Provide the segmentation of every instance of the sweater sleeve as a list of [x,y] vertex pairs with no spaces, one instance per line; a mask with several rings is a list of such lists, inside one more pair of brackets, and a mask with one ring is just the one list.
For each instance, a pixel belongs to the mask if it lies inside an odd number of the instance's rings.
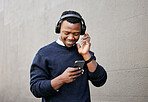
[[30,89],[34,96],[39,98],[42,97],[48,97],[57,93],[57,91],[53,89],[53,87],[51,85],[51,80],[49,80],[50,75],[49,74],[46,63],[46,61],[41,55],[37,54],[36,55],[31,66],[30,73]]
[[[96,70],[94,72],[90,72],[88,69],[88,78],[94,86],[99,87],[105,84],[105,83],[107,79],[107,73],[103,67],[101,65],[97,64]],[[94,55],[94,53],[92,52],[89,53],[92,55]],[[96,56],[95,59],[96,61]]]

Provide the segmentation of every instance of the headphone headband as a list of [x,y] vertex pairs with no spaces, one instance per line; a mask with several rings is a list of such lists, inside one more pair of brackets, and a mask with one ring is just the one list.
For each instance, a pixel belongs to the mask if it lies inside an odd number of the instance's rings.
[[78,15],[72,14],[67,14],[62,16],[61,15],[60,20],[66,18],[70,17],[74,17],[77,18],[82,19],[82,17]]
[[82,23],[81,31],[81,35],[83,35],[85,33],[86,27],[85,23],[82,17],[78,15],[74,14],[67,14],[62,16],[61,16],[57,24],[56,29],[55,28],[56,33],[60,33],[60,30],[61,24],[63,20],[63,19],[71,17],[80,19]]

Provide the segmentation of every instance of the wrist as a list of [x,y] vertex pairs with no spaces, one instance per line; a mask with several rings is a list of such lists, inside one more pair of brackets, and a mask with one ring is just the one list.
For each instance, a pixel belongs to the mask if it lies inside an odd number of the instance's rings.
[[91,58],[84,62],[86,63],[86,64],[90,62],[94,59],[94,56],[93,55],[90,57]]
[[51,80],[51,85],[54,89],[54,90],[58,91],[60,87],[64,84],[63,78],[60,76],[57,77]]
[[64,85],[65,81],[63,77],[62,74],[60,75],[59,76],[59,80],[62,85],[63,83]]
[[89,60],[91,58],[91,54],[89,53],[84,54],[82,55],[85,61]]

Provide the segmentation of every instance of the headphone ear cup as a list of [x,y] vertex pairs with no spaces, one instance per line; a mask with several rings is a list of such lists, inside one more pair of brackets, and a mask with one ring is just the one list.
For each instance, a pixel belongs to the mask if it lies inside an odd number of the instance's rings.
[[55,29],[56,34],[57,33],[60,33],[60,31],[62,20],[59,20]]
[[81,29],[81,34],[79,35],[84,35],[86,30],[86,27],[83,23]]
[[60,24],[57,24],[56,29],[55,27],[55,32],[58,33],[60,33]]

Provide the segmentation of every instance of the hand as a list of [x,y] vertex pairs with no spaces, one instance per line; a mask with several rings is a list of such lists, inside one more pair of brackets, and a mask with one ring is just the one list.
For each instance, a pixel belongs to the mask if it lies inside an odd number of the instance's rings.
[[88,33],[85,33],[82,39],[83,40],[87,40],[85,41],[90,42],[90,37]]
[[80,44],[77,44],[77,46],[79,54],[83,55],[82,56],[89,53],[91,43],[90,45],[90,36],[86,33],[85,33],[83,38],[81,40],[81,45],[83,46],[80,46]]
[[62,79],[64,83],[69,83],[74,81],[75,79],[76,81],[76,78],[83,74],[84,70],[79,68],[74,68],[68,67],[61,75]]

